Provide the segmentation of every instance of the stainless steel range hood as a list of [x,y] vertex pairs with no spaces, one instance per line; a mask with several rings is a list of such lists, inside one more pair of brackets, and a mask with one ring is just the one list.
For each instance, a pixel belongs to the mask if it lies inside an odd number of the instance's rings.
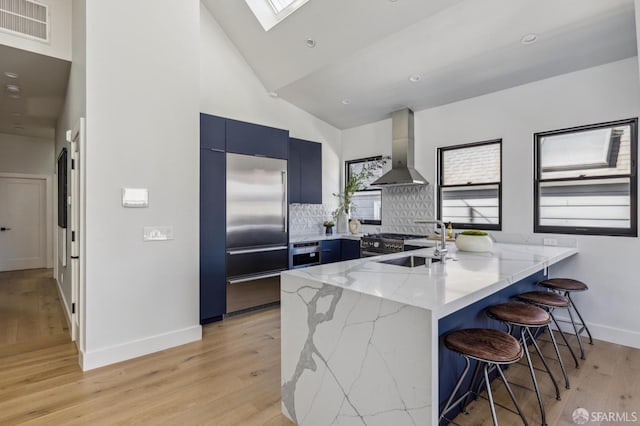
[[392,169],[370,185],[375,186],[423,185],[428,184],[427,180],[414,168],[415,161],[414,142],[414,114],[411,109],[407,108],[392,113]]

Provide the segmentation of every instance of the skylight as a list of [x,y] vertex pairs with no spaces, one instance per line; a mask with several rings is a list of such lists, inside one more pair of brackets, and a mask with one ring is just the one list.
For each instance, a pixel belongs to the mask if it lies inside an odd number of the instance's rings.
[[268,31],[276,25],[281,22],[298,9],[310,0],[245,0],[245,1],[264,29],[266,31]]
[[290,5],[296,1],[294,0],[269,0],[270,3],[276,13],[280,13]]

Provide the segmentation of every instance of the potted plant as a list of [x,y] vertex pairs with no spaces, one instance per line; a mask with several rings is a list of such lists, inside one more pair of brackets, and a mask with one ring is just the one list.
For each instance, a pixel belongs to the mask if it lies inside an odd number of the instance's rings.
[[381,169],[387,161],[383,159],[372,161],[365,165],[358,171],[351,173],[342,192],[332,194],[338,198],[339,202],[338,207],[333,211],[332,215],[334,220],[338,221],[338,232],[344,233],[348,232],[348,220],[349,214],[355,212],[355,207],[351,204],[354,193],[365,188],[365,183],[370,179],[375,176],[375,171]]
[[332,221],[325,221],[324,220],[323,225],[325,228],[325,234],[328,235],[332,235],[333,231],[333,226],[336,224]]
[[492,251],[493,245],[493,241],[487,232],[476,230],[465,230],[460,233],[456,239],[455,243],[458,250],[470,252],[488,252]]

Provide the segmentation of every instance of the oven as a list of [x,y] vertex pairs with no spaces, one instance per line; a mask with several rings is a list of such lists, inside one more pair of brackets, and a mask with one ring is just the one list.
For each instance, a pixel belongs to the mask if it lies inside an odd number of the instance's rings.
[[384,234],[374,234],[366,235],[361,239],[360,248],[360,257],[363,258],[393,253],[403,252],[409,247],[405,245],[405,240],[423,238],[425,236],[400,234],[382,233]]
[[319,265],[320,263],[321,243],[317,240],[312,242],[308,242],[290,243],[289,254],[289,269],[296,269],[310,266]]

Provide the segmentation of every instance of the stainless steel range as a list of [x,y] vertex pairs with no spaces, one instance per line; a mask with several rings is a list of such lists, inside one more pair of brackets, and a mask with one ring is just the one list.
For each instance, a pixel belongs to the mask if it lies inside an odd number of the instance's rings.
[[366,235],[361,239],[360,248],[360,252],[361,258],[366,257],[377,256],[382,254],[395,253],[405,251],[405,241],[413,239],[426,238],[422,235],[395,234],[393,233],[383,233],[379,234],[372,234]]

